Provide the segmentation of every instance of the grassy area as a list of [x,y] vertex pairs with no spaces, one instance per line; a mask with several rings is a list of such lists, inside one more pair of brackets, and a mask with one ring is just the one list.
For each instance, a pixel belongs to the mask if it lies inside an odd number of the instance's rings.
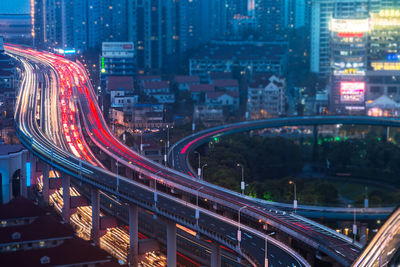
[[[338,193],[339,205],[343,205],[352,204],[356,203],[357,206],[363,206],[365,195],[366,189],[366,185],[369,198],[369,203],[370,207],[379,206],[388,206],[397,205],[398,201],[397,200],[400,194],[400,190],[390,186],[382,184],[382,185],[367,183],[361,181],[359,182],[352,180],[348,180],[341,178],[336,178],[334,177],[327,180],[328,182],[336,188]],[[310,184],[315,183],[315,180],[306,182],[306,184]]]

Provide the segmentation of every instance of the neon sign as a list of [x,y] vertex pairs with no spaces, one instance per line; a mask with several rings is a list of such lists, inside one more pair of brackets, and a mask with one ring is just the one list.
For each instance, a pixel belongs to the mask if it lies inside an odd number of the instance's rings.
[[331,19],[330,26],[330,30],[333,32],[342,33],[340,34],[349,33],[364,33],[369,31],[370,29],[369,20],[368,18],[366,19]]
[[365,82],[341,82],[340,85],[340,96],[341,102],[353,103],[357,103],[364,102],[365,88]]

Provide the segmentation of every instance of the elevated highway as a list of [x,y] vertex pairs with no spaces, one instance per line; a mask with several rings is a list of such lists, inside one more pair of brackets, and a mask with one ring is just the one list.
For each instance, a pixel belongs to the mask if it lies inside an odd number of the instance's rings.
[[[38,157],[55,168],[93,187],[96,200],[96,190],[100,190],[124,203],[137,206],[150,211],[156,215],[194,230],[200,235],[211,239],[235,251],[254,266],[264,265],[266,253],[270,263],[275,261],[265,251],[265,244],[276,248],[285,253],[285,257],[279,260],[298,266],[310,266],[300,254],[286,245],[268,235],[268,229],[272,228],[289,237],[289,244],[292,239],[346,267],[360,254],[361,245],[321,225],[275,207],[244,197],[239,194],[202,181],[155,163],[136,152],[129,149],[112,135],[106,124],[96,101],[96,96],[83,67],[79,64],[47,53],[7,46],[7,52],[24,62],[24,77],[18,97],[15,118],[17,131],[22,143]],[[79,106],[77,110],[84,125],[84,130],[94,144],[118,163],[125,165],[132,173],[126,178],[106,170],[92,157],[90,152],[85,150],[85,145],[81,147],[77,141],[69,141],[63,131],[65,144],[58,144],[43,131],[41,125],[43,121],[55,119],[53,114],[38,120],[38,102],[43,106],[43,100],[39,99],[40,89],[37,76],[45,65],[48,70],[56,70],[56,88],[62,88],[64,83],[68,90],[72,89],[71,102],[77,101]],[[236,214],[239,212],[242,219],[239,232]],[[74,118],[69,118],[71,125],[75,125]],[[58,104],[51,103],[52,107],[57,109]],[[200,201],[199,205],[194,204],[198,198]],[[78,148],[81,152],[73,153]],[[296,249],[301,250],[299,244]]]
[[[377,233],[371,241],[352,265],[352,267],[367,267],[394,266],[398,266],[399,262],[400,233],[400,208],[397,208],[391,215]],[[392,259],[396,258],[397,255],[397,262],[391,262]]]
[[[188,158],[190,153],[202,144],[210,142],[215,138],[240,132],[244,132],[258,129],[275,128],[289,126],[307,126],[330,125],[336,125],[340,124],[347,125],[363,125],[387,127],[400,127],[400,119],[394,118],[371,117],[365,116],[313,116],[311,117],[293,117],[277,118],[253,121],[249,121],[225,125],[201,131],[186,137],[175,143],[170,149],[168,153],[168,157],[169,165],[179,171],[198,178],[197,174],[190,165]],[[331,207],[315,206],[299,205],[297,209],[297,213],[310,218],[319,218],[347,220],[352,220],[355,209],[358,219],[368,220],[387,219],[395,207],[371,208],[359,208]],[[265,201],[258,198],[256,201],[270,207],[271,209],[278,208],[285,211],[292,211],[294,206],[290,204]]]

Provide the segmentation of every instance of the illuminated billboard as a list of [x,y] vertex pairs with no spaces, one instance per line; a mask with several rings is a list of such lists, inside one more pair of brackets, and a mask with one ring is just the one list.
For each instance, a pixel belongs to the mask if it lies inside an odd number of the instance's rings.
[[362,103],[364,102],[365,88],[366,87],[365,82],[341,82],[340,85],[340,96],[341,102],[346,103]]
[[364,33],[369,31],[370,29],[369,19],[331,19],[330,26],[330,30],[333,32],[340,33],[340,35],[346,35],[346,33],[350,34],[351,33]]
[[398,62],[393,62],[373,61],[375,62],[371,62],[371,67],[372,67],[374,71],[385,70],[394,70],[399,71],[400,69],[400,63]]
[[378,13],[371,13],[371,22],[373,27],[379,27],[377,26],[385,27],[396,26],[400,26],[400,10],[382,10]]

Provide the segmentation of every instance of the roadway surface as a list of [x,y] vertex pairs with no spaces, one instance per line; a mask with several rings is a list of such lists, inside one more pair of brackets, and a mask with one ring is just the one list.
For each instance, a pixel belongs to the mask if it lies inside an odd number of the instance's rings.
[[[388,118],[360,116],[314,116],[312,117],[307,117],[277,118],[253,121],[249,121],[226,125],[208,129],[201,131],[184,138],[173,145],[169,151],[168,159],[169,165],[179,171],[194,177],[198,178],[197,174],[190,165],[188,158],[190,153],[203,144],[211,141],[215,138],[236,133],[259,129],[272,128],[276,128],[288,126],[303,126],[326,125],[348,124],[349,125],[368,125],[388,127],[400,127],[400,120],[395,118]],[[353,219],[354,208],[350,208],[299,205],[297,211],[298,214],[311,218],[319,218],[349,220]],[[356,211],[358,219],[370,220],[385,219],[392,213],[394,207],[385,207],[381,208],[357,208]],[[262,200],[257,200],[261,203],[264,203],[270,207],[279,207],[280,210],[289,211],[293,211],[293,205],[284,203],[270,202]]]
[[[137,204],[143,208],[151,210],[164,217],[172,219],[211,238],[216,238],[230,248],[241,253],[237,245],[237,223],[219,214],[200,208],[200,218],[198,226],[194,215],[196,206],[175,196],[170,192],[159,192],[135,181],[121,177],[100,167],[89,154],[83,158],[85,145],[82,150],[77,141],[65,142],[72,152],[71,144],[83,153],[70,153],[61,145],[57,145],[39,126],[37,118],[38,103],[43,103],[38,97],[40,90],[39,76],[46,64],[48,71],[56,69],[57,89],[65,86],[73,90],[70,98],[79,101],[79,110],[86,129],[92,141],[106,153],[131,169],[171,189],[178,190],[193,196],[200,195],[200,199],[205,199],[222,207],[236,212],[242,207],[247,206],[242,211],[242,217],[268,224],[325,253],[344,265],[350,265],[360,252],[360,245],[351,243],[349,239],[323,226],[287,212],[271,208],[233,192],[196,179],[160,165],[125,147],[110,132],[99,109],[93,89],[85,72],[81,65],[53,55],[30,50],[7,47],[7,51],[23,61],[24,75],[16,106],[15,118],[20,139],[35,155],[64,172],[84,181],[109,194],[116,195],[125,202]],[[263,264],[264,260],[264,238],[269,240],[268,247],[268,256],[270,263],[300,266],[307,264],[296,252],[262,233],[253,227],[243,225],[241,246],[244,258]],[[275,245],[283,256],[276,252],[271,257]],[[43,119],[55,119],[52,114]],[[60,71],[60,65],[64,67],[64,72]],[[67,126],[69,132],[73,124]],[[58,106],[51,102],[50,107]],[[64,139],[67,131],[63,131]],[[75,120],[69,118],[70,123]]]

